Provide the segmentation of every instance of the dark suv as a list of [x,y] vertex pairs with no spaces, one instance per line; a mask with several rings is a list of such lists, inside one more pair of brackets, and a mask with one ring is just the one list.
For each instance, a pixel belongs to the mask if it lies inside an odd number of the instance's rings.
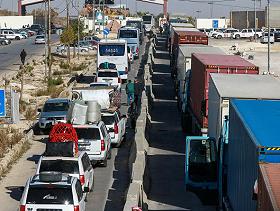
[[32,24],[30,28],[33,32],[34,30],[38,35],[43,34],[44,30],[45,29],[41,26],[43,25],[37,24],[33,24],[33,26]]

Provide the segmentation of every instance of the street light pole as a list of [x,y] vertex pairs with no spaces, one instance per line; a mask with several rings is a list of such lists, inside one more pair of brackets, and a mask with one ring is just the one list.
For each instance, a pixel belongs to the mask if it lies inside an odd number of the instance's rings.
[[198,17],[196,18],[199,18],[199,13],[202,11],[195,11],[198,13]]
[[48,20],[49,18],[48,22],[49,20],[48,24],[49,28],[48,33],[48,42],[49,50],[48,54],[49,58],[49,73],[48,75],[50,79],[51,75],[51,13],[50,0],[48,0],[48,6],[49,4],[48,10],[49,8],[48,15],[49,16]]
[[45,77],[47,77],[47,40],[46,42],[47,38],[47,4],[46,0],[45,1]]

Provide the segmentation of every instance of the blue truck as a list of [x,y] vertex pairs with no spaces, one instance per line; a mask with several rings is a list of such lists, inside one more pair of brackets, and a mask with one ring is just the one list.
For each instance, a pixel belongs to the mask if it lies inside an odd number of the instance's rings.
[[[196,193],[204,204],[215,203],[220,210],[230,210],[245,211],[256,210],[256,201],[252,201],[253,187],[255,182],[258,178],[258,164],[263,162],[274,163],[280,163],[280,143],[275,136],[276,127],[279,119],[280,94],[275,94],[280,84],[274,79],[257,75],[251,75],[219,76],[211,74],[209,89],[209,115],[220,113],[220,116],[216,116],[216,122],[209,121],[209,125],[208,136],[216,127],[221,128],[219,135],[213,134],[214,137],[190,136],[186,136],[186,153],[185,182],[187,190]],[[234,86],[224,78],[223,84],[228,84],[234,91],[226,96],[220,93],[220,99],[212,96],[215,87],[216,91],[220,88],[217,84],[213,87],[215,76],[219,77],[228,77],[233,84],[235,80],[239,80],[240,84],[244,80],[248,81],[243,87],[238,83]],[[211,106],[211,99],[220,107],[215,113]],[[250,86],[251,82],[255,91],[250,97],[246,97],[246,93],[250,93]],[[272,90],[265,93],[260,89],[266,90],[269,85]],[[258,86],[261,82],[265,86]],[[226,98],[229,104],[226,107]],[[263,98],[267,100],[259,100]]]

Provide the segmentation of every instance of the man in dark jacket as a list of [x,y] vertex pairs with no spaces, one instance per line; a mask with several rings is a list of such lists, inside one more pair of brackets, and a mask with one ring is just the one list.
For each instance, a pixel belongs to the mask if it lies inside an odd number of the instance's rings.
[[131,99],[130,100],[130,107],[128,111],[129,115],[130,115],[131,127],[133,129],[135,129],[136,125],[137,114],[138,114],[137,110],[137,106],[135,102]]
[[129,80],[126,86],[127,101],[127,105],[129,106],[130,104],[130,96],[133,101],[134,101],[134,91],[135,93],[134,84],[130,82],[132,81],[130,80]]
[[137,82],[139,81],[136,79],[134,81],[134,90],[135,88],[134,97],[134,101],[136,104],[137,106],[138,102],[138,98],[141,92],[141,84]]
[[25,61],[25,56],[26,58],[27,54],[24,49],[23,49],[20,54],[22,64],[24,65]]

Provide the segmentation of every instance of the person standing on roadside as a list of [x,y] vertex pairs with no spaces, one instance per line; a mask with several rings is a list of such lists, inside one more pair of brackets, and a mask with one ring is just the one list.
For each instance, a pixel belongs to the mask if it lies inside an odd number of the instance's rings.
[[127,101],[127,104],[129,107],[130,103],[130,97],[134,102],[134,91],[135,93],[134,84],[130,82],[132,81],[130,80],[129,80],[126,86]]
[[137,114],[138,114],[137,110],[137,106],[135,102],[131,99],[130,100],[130,107],[128,111],[130,117],[131,127],[133,129],[135,129],[136,125]]
[[136,104],[137,106],[138,104],[138,98],[141,92],[141,84],[137,82],[139,81],[136,79],[134,81],[134,90],[135,88],[134,97],[134,101]]
[[20,54],[22,64],[24,65],[26,56],[27,56],[27,54],[24,49],[23,49]]

